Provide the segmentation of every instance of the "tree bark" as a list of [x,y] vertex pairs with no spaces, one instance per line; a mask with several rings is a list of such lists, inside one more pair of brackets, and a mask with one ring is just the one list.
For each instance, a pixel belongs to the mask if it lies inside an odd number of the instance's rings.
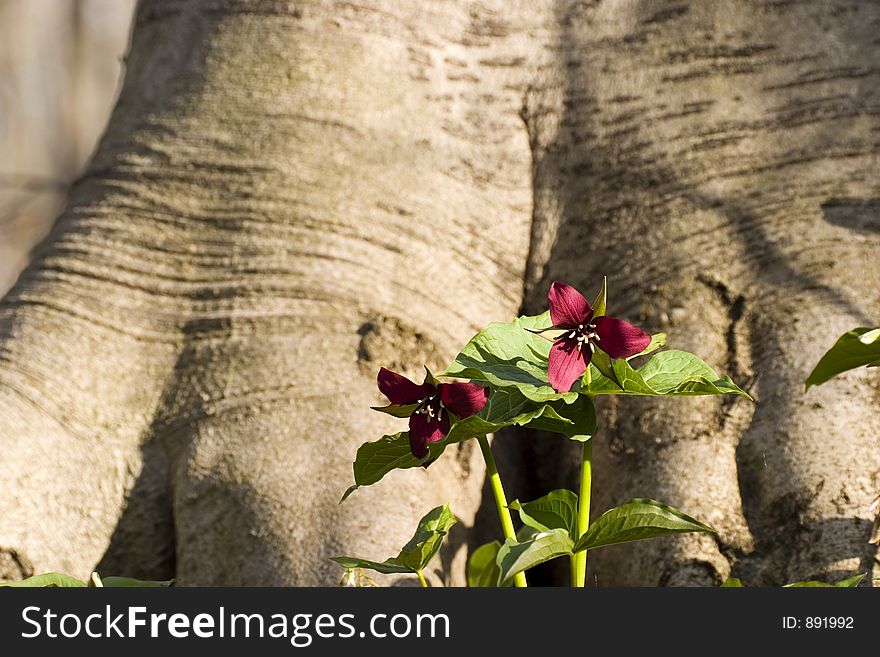
[[[822,353],[849,327],[876,324],[880,313],[878,130],[880,53],[876,41],[880,12],[872,2],[633,3],[562,4],[559,15],[558,78],[540,94],[531,125],[535,156],[536,232],[540,238],[529,264],[527,309],[542,310],[549,282],[558,278],[589,288],[608,273],[610,312],[669,333],[671,346],[693,351],[749,389],[758,402],[725,399],[661,400],[613,399],[603,404],[595,458],[597,511],[639,495],[665,500],[720,529],[717,540],[702,534],[599,551],[591,559],[591,580],[610,585],[716,584],[732,574],[756,586],[874,571],[874,547],[870,545],[870,503],[880,484],[876,375],[858,373],[804,394],[804,380]],[[571,470],[579,449],[570,449],[538,477],[541,489],[565,467]]]
[[[596,511],[636,495],[662,499],[719,528],[720,538],[680,538],[600,551],[591,557],[591,580],[604,584],[713,584],[732,573],[755,585],[873,567],[868,506],[878,487],[876,385],[863,373],[803,394],[805,374],[838,334],[854,324],[875,324],[878,313],[877,8],[867,3],[525,2],[335,3],[214,0],[210,2],[143,2],[138,11],[124,89],[104,140],[51,235],[0,310],[0,477],[14,483],[0,491],[0,542],[9,563],[84,573],[98,561],[104,572],[178,577],[183,584],[331,584],[340,571],[325,558],[343,551],[381,559],[397,549],[423,511],[444,500],[470,526],[484,472],[467,444],[426,471],[397,473],[339,506],[357,444],[399,428],[400,422],[364,411],[379,400],[373,379],[380,364],[416,375],[423,362],[440,367],[484,323],[545,309],[548,283],[559,277],[587,290],[609,274],[611,313],[669,332],[671,345],[694,351],[750,388],[759,400],[608,400],[596,444]],[[525,442],[518,436],[501,468],[519,462],[512,498],[558,486],[572,460],[563,439]],[[460,583],[464,532],[454,537],[444,563]]]
[[[358,444],[400,429],[400,421],[368,411],[380,401],[374,379],[380,364],[420,376],[422,365],[445,366],[459,345],[489,320],[513,315],[520,305],[531,218],[530,149],[519,113],[523,72],[506,65],[526,42],[524,28],[496,26],[493,12],[450,5],[222,2],[145,2],[138,8],[124,89],[101,146],[50,238],[3,304],[2,477],[0,545],[41,569],[58,568],[82,575],[100,561],[103,572],[177,577],[182,584],[313,584],[334,582],[342,572],[325,558],[345,552],[381,559],[396,553],[426,509],[447,500],[467,525],[478,504],[482,474],[478,453],[467,444],[427,471],[400,472],[338,506]],[[463,578],[461,532],[453,541],[457,582]]]

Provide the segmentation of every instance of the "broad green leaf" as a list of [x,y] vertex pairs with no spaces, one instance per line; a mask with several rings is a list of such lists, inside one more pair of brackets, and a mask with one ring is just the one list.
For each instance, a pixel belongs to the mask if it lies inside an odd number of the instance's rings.
[[140,580],[131,578],[110,576],[101,578],[104,588],[165,588],[170,587],[175,583],[175,579],[160,581]]
[[594,371],[591,383],[580,391],[588,395],[615,394],[624,394],[648,396],[683,396],[729,394],[735,394],[751,399],[749,395],[741,389],[727,376],[719,378],[714,370],[693,354],[678,350],[670,350],[657,353],[636,371],[624,358],[612,361],[614,379]]
[[456,421],[444,439],[431,446],[432,458],[450,444],[456,443],[495,432],[505,427],[514,425],[521,426],[535,423],[545,426],[552,426],[554,431],[564,431],[567,427],[574,428],[575,420],[566,418],[557,411],[565,412],[565,403],[539,403],[532,402],[526,398],[516,389],[509,390],[497,390],[491,393],[486,405],[479,414]]
[[399,418],[409,418],[418,407],[418,403],[403,405],[396,405],[392,404],[380,407],[371,407],[371,409],[377,411]]
[[347,569],[360,568],[374,570],[383,574],[415,573],[424,569],[437,554],[447,533],[457,520],[446,504],[433,509],[420,520],[414,535],[396,556],[380,562],[354,557],[343,556],[330,558]]
[[524,542],[517,542],[512,539],[507,539],[498,551],[497,562],[501,571],[500,582],[506,582],[519,573],[557,557],[572,554],[572,541],[567,531],[563,529],[556,529],[546,532],[541,532]]
[[416,570],[421,570],[425,568],[439,551],[443,540],[457,520],[450,510],[448,504],[434,508],[420,520],[415,534],[403,548],[395,560],[396,562]]
[[490,588],[499,586],[500,569],[495,561],[501,545],[497,540],[485,544],[476,549],[469,557],[467,565],[467,578],[468,586],[472,588]]
[[728,578],[721,584],[721,588],[742,588],[743,585],[740,579],[736,578]]
[[[727,377],[720,377],[707,365],[694,355],[678,350],[659,352],[636,370],[624,359],[611,360],[601,350],[595,353],[587,373],[571,392],[559,394],[550,387],[547,377],[547,360],[552,341],[530,332],[550,327],[549,311],[537,316],[522,316],[508,324],[494,323],[473,337],[443,374],[485,383],[497,388],[515,388],[528,399],[539,402],[562,400],[571,403],[577,391],[591,396],[603,394],[625,394],[659,396],[733,394],[750,397]],[[663,333],[652,336],[652,341],[641,355],[649,354],[665,344],[666,337]]]
[[508,506],[519,512],[520,519],[526,525],[534,528],[540,532],[545,532],[555,529],[563,529],[573,538],[577,532],[578,497],[576,493],[566,489],[558,489],[534,501],[522,503],[515,501]]
[[[502,428],[514,425],[561,433],[574,440],[585,441],[595,432],[596,420],[594,405],[588,398],[576,395],[571,404],[558,400],[547,403],[536,403],[526,398],[516,389],[494,390],[482,411],[477,415],[454,422],[445,438],[429,446],[429,455],[426,462],[439,458],[448,445],[496,432]],[[411,454],[408,432],[401,432],[373,442],[365,443],[358,449],[353,466],[354,483],[341,498],[343,502],[358,488],[376,483],[393,470],[417,467],[421,463]]]
[[650,499],[636,498],[606,512],[594,522],[576,543],[574,550],[576,552],[617,544],[641,540],[678,533],[699,532],[715,533],[714,529],[669,506]]
[[596,429],[596,415],[595,408],[591,399],[585,395],[580,395],[573,403],[566,403],[562,400],[552,401],[547,404],[557,416],[564,418],[565,422],[559,422],[549,413],[544,413],[537,416],[528,421],[525,426],[533,429],[559,433],[573,440],[585,442],[591,438]]
[[835,376],[849,370],[864,366],[880,366],[880,328],[857,328],[844,334],[837,341],[820,360],[806,380],[806,390],[813,385],[822,384]]
[[858,587],[866,575],[864,574],[860,574],[837,582],[832,584],[816,581],[809,581],[797,582],[785,585],[783,588],[820,587],[825,588],[833,587],[844,588],[853,588]]
[[410,449],[408,432],[401,432],[396,434],[384,436],[379,440],[362,444],[358,450],[353,465],[354,483],[344,494],[340,502],[344,502],[357,488],[375,483],[382,479],[387,473],[397,469],[406,469],[420,466],[419,461],[413,456]]
[[531,401],[544,402],[562,399],[572,403],[576,398],[576,392],[558,393],[548,384],[547,363],[551,341],[530,331],[545,329],[552,325],[549,311],[537,316],[522,316],[509,323],[493,323],[472,338],[442,375],[463,378],[478,382],[485,382],[496,388],[515,388]]
[[30,577],[23,580],[17,581],[0,582],[0,587],[33,587],[66,588],[78,588],[87,587],[87,583],[66,574],[51,572]]

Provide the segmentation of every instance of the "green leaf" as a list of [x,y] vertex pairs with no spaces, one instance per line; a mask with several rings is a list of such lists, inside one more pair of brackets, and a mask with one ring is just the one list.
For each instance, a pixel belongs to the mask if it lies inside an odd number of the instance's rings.
[[356,557],[340,556],[330,558],[347,569],[359,568],[372,570],[386,574],[415,573],[424,569],[437,554],[444,538],[457,520],[450,510],[448,504],[436,507],[430,511],[420,520],[414,535],[402,549],[397,556],[378,562]]
[[858,587],[866,575],[864,574],[858,574],[858,575],[842,580],[832,584],[816,581],[809,581],[797,582],[785,585],[783,588],[820,587],[826,588],[830,587],[847,588],[853,588]]
[[548,311],[538,316],[522,316],[509,323],[493,323],[472,338],[442,375],[462,378],[477,382],[484,382],[496,388],[516,388],[525,398],[538,402],[544,402],[562,399],[573,403],[577,393],[571,392],[559,394],[548,384],[547,363],[551,341],[532,332],[550,327],[552,322]]
[[357,488],[375,483],[382,479],[387,473],[397,469],[406,469],[420,466],[419,461],[413,456],[410,449],[408,432],[401,432],[393,435],[387,435],[376,441],[362,444],[358,450],[353,465],[354,483],[344,494],[340,502],[344,502]]
[[[591,400],[583,396],[574,395],[572,402],[567,404],[562,399],[546,403],[536,403],[528,399],[515,389],[504,389],[492,391],[486,405],[478,415],[455,421],[444,439],[430,445],[426,462],[438,459],[449,445],[496,432],[505,427],[514,425],[561,433],[574,440],[585,441],[595,432],[596,420],[595,409]],[[408,432],[400,432],[363,445],[358,449],[353,466],[354,484],[343,494],[342,503],[358,488],[376,483],[393,470],[417,467],[421,463],[411,454]]]
[[[603,394],[625,394],[659,396],[734,394],[751,398],[727,377],[719,377],[712,368],[692,354],[678,350],[660,351],[637,370],[633,369],[625,358],[612,361],[601,350],[595,353],[587,373],[571,392],[557,394],[548,383],[547,364],[551,341],[530,331],[548,328],[551,324],[549,311],[537,316],[522,316],[510,323],[493,323],[473,337],[443,374],[485,383],[497,388],[515,388],[527,399],[538,402],[550,402],[560,400],[571,403],[578,391],[591,396]],[[654,336],[642,356],[655,351],[665,344],[666,336],[661,333]]]
[[844,334],[837,341],[820,360],[806,380],[806,389],[823,383],[843,372],[864,366],[875,366],[880,365],[880,328],[857,328]]
[[140,580],[131,578],[110,576],[101,578],[104,588],[165,588],[170,587],[175,583],[175,579],[160,581]]
[[403,405],[397,405],[391,404],[381,407],[371,407],[371,409],[377,411],[399,418],[409,418],[418,407],[418,402],[413,404]]
[[578,494],[566,489],[558,489],[532,502],[521,503],[517,501],[512,502],[509,507],[519,512],[520,519],[526,525],[532,527],[540,532],[545,532],[555,529],[564,529],[573,539],[577,532]]
[[592,356],[590,365],[585,373],[585,377],[582,381],[581,391],[590,391],[595,387],[594,383],[598,383],[603,377],[619,388],[620,385],[613,367],[613,363],[610,357],[604,351],[598,350]]
[[574,548],[575,552],[616,544],[641,540],[678,533],[699,532],[715,533],[714,529],[669,506],[653,500],[636,498],[606,512],[595,521],[577,542]]
[[439,551],[443,540],[457,520],[446,504],[433,509],[420,520],[415,534],[403,548],[396,558],[396,562],[407,566],[415,570],[421,570],[425,568]]
[[561,556],[572,554],[572,547],[573,543],[567,531],[563,529],[554,529],[550,531],[538,533],[525,542],[517,542],[512,539],[507,539],[499,550],[496,560],[501,572],[500,581],[504,584],[517,574],[545,562]]
[[593,372],[591,384],[580,391],[588,395],[615,394],[624,394],[648,396],[683,396],[729,394],[735,394],[750,399],[749,395],[741,389],[727,376],[719,378],[714,370],[695,355],[679,350],[669,350],[657,353],[637,370],[633,368],[626,359],[619,359],[612,361],[613,377],[604,376],[599,371]]
[[469,557],[467,565],[467,578],[468,586],[472,588],[489,588],[499,586],[500,568],[495,561],[501,545],[497,540],[485,544],[476,549]]
[[87,587],[87,583],[68,575],[55,572],[51,572],[30,577],[23,580],[17,581],[0,582],[0,587],[33,587],[66,588],[78,588]]
[[563,418],[564,422],[557,421],[548,413],[541,414],[528,421],[525,426],[533,429],[559,433],[575,441],[585,442],[591,438],[596,429],[596,415],[595,408],[591,399],[585,395],[580,395],[573,403],[567,403],[563,400],[552,401],[547,404],[553,411],[555,415]]
[[479,414],[456,421],[444,439],[431,445],[431,457],[439,455],[446,446],[495,432],[505,427],[515,425],[521,426],[536,423],[543,426],[551,426],[557,431],[562,431],[569,427],[574,428],[575,419],[568,419],[557,411],[565,412],[565,403],[553,404],[546,403],[538,404],[530,401],[517,390],[497,390],[491,393],[486,405]]
[[721,588],[742,588],[743,585],[740,579],[736,578],[728,578],[721,584]]
[[395,558],[390,558],[383,562],[378,562],[352,557],[339,556],[341,557],[331,557],[331,560],[341,565],[347,569],[359,568],[373,570],[380,573],[387,574],[411,574],[415,572],[410,568],[396,563]]

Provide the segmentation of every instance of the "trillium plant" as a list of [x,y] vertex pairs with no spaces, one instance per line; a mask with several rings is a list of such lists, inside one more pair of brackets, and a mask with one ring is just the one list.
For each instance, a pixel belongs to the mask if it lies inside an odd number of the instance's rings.
[[[486,464],[487,474],[503,536],[475,550],[468,559],[467,581],[470,586],[527,586],[526,571],[556,557],[570,560],[572,586],[584,587],[588,552],[616,544],[687,532],[715,532],[710,526],[654,499],[639,497],[607,511],[590,523],[592,478],[592,438],[596,430],[595,398],[602,395],[630,395],[667,397],[730,394],[751,398],[727,376],[720,376],[694,354],[666,348],[666,334],[651,334],[626,321],[606,314],[607,295],[605,281],[592,304],[573,287],[557,280],[549,288],[548,311],[536,316],[522,316],[509,323],[493,323],[475,335],[442,373],[427,372],[421,384],[382,367],[377,375],[378,388],[390,404],[373,409],[407,421],[408,429],[360,445],[353,466],[354,482],[342,497],[343,502],[359,488],[375,484],[395,470],[430,466],[450,445],[476,439]],[[561,488],[530,502],[507,499],[488,436],[510,425],[553,432],[580,443],[582,455],[579,492]],[[335,557],[335,561],[347,569],[342,581],[355,584],[361,568],[391,574],[413,574],[427,587],[424,572],[455,519],[447,505],[432,510],[420,522],[415,535],[396,556],[377,561],[356,557]],[[517,532],[512,518],[515,512],[521,526]]]

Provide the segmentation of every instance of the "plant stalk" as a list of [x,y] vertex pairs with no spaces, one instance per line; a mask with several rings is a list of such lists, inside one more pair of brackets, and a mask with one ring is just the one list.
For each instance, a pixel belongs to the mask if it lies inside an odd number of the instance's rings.
[[[477,438],[486,464],[489,480],[503,532],[504,537],[516,540],[516,536],[510,512],[500,477],[491,447],[486,436],[484,435]],[[519,587],[527,587],[526,575],[521,572],[514,576],[514,586]]]
[[421,570],[417,570],[416,573],[419,579],[422,588],[428,588],[428,584]]
[[[585,534],[589,527],[592,476],[592,438],[583,444],[577,526],[577,537],[579,538]],[[581,551],[574,555],[573,563],[572,586],[577,587],[584,587],[586,581],[587,551]]]

